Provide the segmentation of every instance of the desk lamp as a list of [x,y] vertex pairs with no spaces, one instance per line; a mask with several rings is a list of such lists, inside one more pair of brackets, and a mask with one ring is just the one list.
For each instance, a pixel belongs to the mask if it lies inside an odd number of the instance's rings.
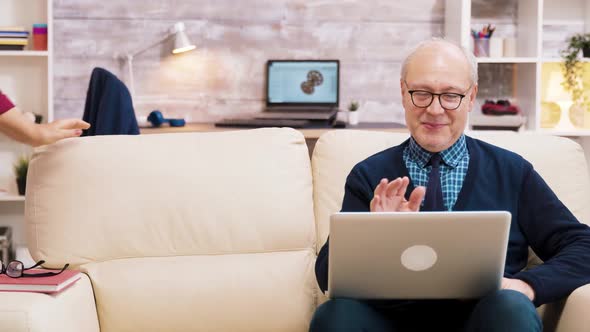
[[190,42],[187,36],[186,36],[184,23],[178,22],[170,29],[165,37],[158,41],[146,47],[132,53],[129,53],[118,58],[127,61],[129,74],[129,87],[132,98],[133,99],[135,93],[134,89],[133,66],[133,59],[142,53],[168,40],[168,38],[172,37],[174,38],[174,42],[172,50],[172,54],[177,54],[193,50],[197,47]]

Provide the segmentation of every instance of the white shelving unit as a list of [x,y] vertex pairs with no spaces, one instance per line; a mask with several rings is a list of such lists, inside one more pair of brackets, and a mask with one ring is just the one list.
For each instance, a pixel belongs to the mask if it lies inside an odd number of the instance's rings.
[[[43,116],[43,122],[53,121],[53,37],[52,0],[0,0],[0,27],[7,26],[16,26],[23,27],[30,32],[29,45],[22,51],[0,51],[0,88],[16,105],[20,110],[34,112]],[[23,154],[30,154],[31,150],[28,146],[20,144],[0,135],[0,187],[9,192],[0,196],[0,225],[13,227],[13,241],[16,246],[25,244],[23,224],[24,210],[24,197],[18,195],[12,166],[15,160]],[[48,27],[48,49],[44,51],[32,50],[32,28],[34,23],[46,23]]]
[[[521,109],[526,117],[525,130],[532,130],[561,136],[576,137],[585,137],[590,136],[590,128],[565,128],[558,126],[551,128],[541,128],[541,103],[543,98],[542,79],[542,71],[545,64],[553,62],[562,62],[554,43],[546,39],[559,39],[561,46],[565,46],[565,39],[575,33],[590,31],[590,0],[518,0],[516,17],[514,23],[514,33],[511,37],[516,39],[516,57],[478,58],[478,63],[485,64],[512,65],[513,77],[512,81],[513,89],[511,98]],[[472,0],[446,0],[445,15],[445,37],[459,43],[465,47],[470,48],[472,44],[471,29],[475,27],[472,11]],[[493,17],[487,18],[490,23],[497,24]],[[480,71],[480,82],[482,74]]]

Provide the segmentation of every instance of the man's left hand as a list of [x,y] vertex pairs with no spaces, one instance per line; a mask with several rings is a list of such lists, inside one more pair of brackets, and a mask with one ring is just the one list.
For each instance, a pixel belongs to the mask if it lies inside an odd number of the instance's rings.
[[534,300],[535,296],[535,294],[533,288],[527,283],[519,279],[512,279],[503,277],[501,285],[501,289],[508,289],[517,291],[522,293],[526,296],[532,301]]

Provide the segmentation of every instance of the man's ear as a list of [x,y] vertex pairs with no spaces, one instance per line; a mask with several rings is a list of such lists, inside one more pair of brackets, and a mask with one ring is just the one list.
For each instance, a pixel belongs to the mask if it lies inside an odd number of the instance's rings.
[[403,78],[400,78],[400,90],[402,99],[403,99],[405,92],[406,87],[404,83]]
[[473,109],[477,94],[478,90],[478,84],[475,84],[473,87],[469,97],[469,104],[470,102],[469,112]]

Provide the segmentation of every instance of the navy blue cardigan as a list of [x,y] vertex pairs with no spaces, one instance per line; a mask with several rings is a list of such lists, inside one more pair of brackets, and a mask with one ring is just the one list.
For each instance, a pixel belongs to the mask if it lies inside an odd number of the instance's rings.
[[83,116],[83,120],[91,124],[91,127],[83,132],[82,136],[109,135],[138,135],[140,133],[133,106],[133,102],[130,94],[125,84],[121,81],[112,73],[102,68],[97,67],[93,69],[87,93]]
[[[460,193],[452,210],[457,211],[502,210],[509,211],[512,215],[505,270],[505,277],[520,279],[527,282],[535,291],[535,305],[556,301],[567,295],[577,288],[590,282],[590,227],[579,222],[557,197],[528,161],[514,153],[466,136],[467,147],[470,154],[469,167]],[[345,186],[345,193],[341,211],[345,212],[368,211],[374,189],[382,178],[393,179],[409,175],[403,159],[403,151],[409,141],[388,149],[376,154],[357,164],[348,175]],[[323,291],[327,290],[329,238],[318,255],[315,268],[318,284]],[[529,245],[545,263],[524,272],[527,263]],[[411,181],[405,195],[407,199],[414,187]]]

